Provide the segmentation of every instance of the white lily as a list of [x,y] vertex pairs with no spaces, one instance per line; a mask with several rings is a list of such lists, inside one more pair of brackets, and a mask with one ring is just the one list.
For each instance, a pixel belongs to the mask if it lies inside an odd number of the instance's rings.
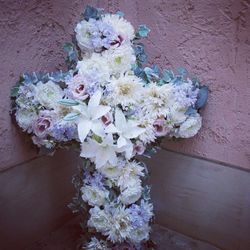
[[137,137],[144,132],[145,132],[145,129],[143,128],[138,127],[138,123],[132,120],[126,120],[126,118],[123,112],[118,108],[117,108],[115,112],[115,125],[113,124],[108,125],[105,130],[106,133],[117,133],[119,136],[117,143],[118,148],[124,147],[125,146],[129,143],[130,139],[136,138]]
[[82,114],[78,120],[78,135],[81,142],[85,142],[84,141],[91,130],[92,132],[99,136],[103,136],[104,134],[104,128],[100,120],[98,119],[109,112],[111,108],[108,106],[100,105],[101,95],[102,97],[102,92],[100,91],[96,91],[93,96],[89,99],[88,105],[84,104],[81,104],[73,107],[73,108]]
[[126,159],[127,157],[128,159],[132,157],[133,145],[130,139],[136,138],[137,137],[144,132],[145,132],[145,129],[143,128],[138,127],[138,123],[132,120],[127,120],[123,112],[118,108],[117,108],[115,112],[115,125],[113,124],[108,125],[105,130],[106,133],[110,133],[112,134],[116,133],[120,136],[119,137],[117,141],[117,145],[119,152],[121,152],[125,151],[126,155]]
[[117,149],[116,145],[114,145],[113,137],[112,134],[108,134],[106,137],[105,136],[100,144],[96,140],[90,139],[86,142],[81,143],[81,152],[80,157],[90,158],[94,159],[94,163],[95,163],[97,169],[101,168],[103,166],[107,163],[109,163],[112,165],[116,165],[117,163],[117,157],[116,153]]

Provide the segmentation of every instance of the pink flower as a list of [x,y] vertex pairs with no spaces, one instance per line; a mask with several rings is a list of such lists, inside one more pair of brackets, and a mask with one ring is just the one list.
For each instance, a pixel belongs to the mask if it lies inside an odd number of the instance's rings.
[[159,137],[162,136],[166,136],[169,131],[170,131],[169,127],[166,126],[166,120],[163,118],[158,118],[158,120],[157,118],[153,124],[155,135]]
[[140,141],[136,141],[136,142],[133,149],[133,155],[137,155],[135,154],[142,155],[144,153],[145,149],[146,149],[144,144]]
[[113,122],[113,118],[111,113],[106,113],[108,114],[103,115],[101,118],[102,123],[106,126],[107,126]]
[[42,138],[43,138],[49,134],[51,128],[53,127],[55,118],[56,117],[56,113],[52,111],[44,110],[45,111],[40,111],[38,118],[35,121],[33,125],[33,130],[36,136]]
[[68,82],[67,83],[69,89],[74,98],[75,98],[79,100],[85,100],[90,95],[87,92],[87,87],[86,80],[83,76],[79,75],[76,75]]

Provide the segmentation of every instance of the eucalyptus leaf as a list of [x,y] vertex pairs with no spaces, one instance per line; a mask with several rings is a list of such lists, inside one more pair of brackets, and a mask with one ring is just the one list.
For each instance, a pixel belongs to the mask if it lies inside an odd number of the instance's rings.
[[117,11],[116,14],[117,15],[121,17],[124,17],[125,13],[124,15],[124,12],[120,11]]
[[63,120],[68,121],[72,121],[79,117],[80,115],[81,114],[77,112],[73,112],[68,114],[63,118]]
[[138,30],[136,35],[141,38],[147,37],[150,31],[150,29],[145,25],[139,25]]
[[72,99],[63,99],[57,102],[60,104],[66,106],[75,106],[79,105],[79,102]]
[[87,5],[83,14],[84,19],[87,21],[91,18],[94,19],[98,19],[99,17],[98,9],[95,8],[91,6]]
[[204,86],[200,87],[197,97],[197,100],[195,104],[195,108],[198,109],[203,108],[206,104],[208,96],[208,88],[207,86]]

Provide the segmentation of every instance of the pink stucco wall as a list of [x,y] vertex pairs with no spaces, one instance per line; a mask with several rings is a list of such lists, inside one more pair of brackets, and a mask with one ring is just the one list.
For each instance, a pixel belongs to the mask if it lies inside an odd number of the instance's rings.
[[3,169],[36,156],[36,152],[12,123],[8,114],[9,108],[9,89],[21,73],[27,71],[51,71],[63,67],[63,53],[61,48],[64,41],[69,40],[76,22],[85,4],[90,4],[114,10],[121,9],[126,13],[126,17],[134,24],[146,23],[152,30],[149,39],[145,41],[150,59],[149,63],[157,63],[164,67],[172,67],[183,66],[196,75],[203,82],[209,85],[210,91],[209,102],[203,113],[204,119],[203,129],[196,138],[177,142],[164,142],[165,147],[173,150],[207,158],[250,169],[250,90],[249,86],[250,80],[250,0],[173,0],[169,1],[159,0],[86,1],[76,0],[72,1],[64,0],[32,0],[24,1],[10,0],[8,1],[0,1],[1,60],[0,83],[0,109],[1,113],[0,134],[0,165]]

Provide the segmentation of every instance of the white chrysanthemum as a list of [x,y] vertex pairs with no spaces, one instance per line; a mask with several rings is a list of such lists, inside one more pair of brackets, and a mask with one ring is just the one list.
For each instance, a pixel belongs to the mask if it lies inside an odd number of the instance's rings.
[[128,41],[132,41],[135,36],[135,32],[134,28],[131,24],[131,23],[126,20],[118,15],[112,14],[107,14],[102,17],[102,21],[108,24],[113,27],[114,30],[121,36],[123,40]]
[[128,106],[132,104],[132,105],[138,102],[138,100],[141,96],[143,91],[143,84],[142,80],[134,75],[130,75],[126,74],[121,76],[117,79],[118,78],[113,78],[110,83],[109,88],[109,89],[111,93],[111,102],[115,105],[121,104],[123,106]]
[[132,185],[130,185],[126,187],[126,188],[121,191],[120,197],[119,197],[121,202],[125,205],[129,205],[136,202],[141,197],[142,193],[142,187],[140,183],[141,182],[136,182]]
[[136,59],[135,54],[134,56],[134,51],[131,46],[125,45],[123,45],[119,47],[114,49],[110,49],[103,52],[102,56],[106,59],[109,66],[111,70],[112,74],[116,75],[118,74],[122,74],[130,70],[131,69],[131,65],[135,63]]
[[96,186],[84,185],[81,189],[82,194],[82,198],[86,203],[87,201],[89,205],[94,206],[101,206],[105,204],[106,200],[108,197],[109,193],[107,190],[103,190],[99,188]]
[[89,211],[90,215],[90,219],[88,221],[88,226],[91,227],[95,228],[97,231],[102,233],[105,235],[106,235],[108,230],[109,230],[110,224],[110,215],[108,214],[103,210],[96,206],[95,207],[90,209]]
[[127,162],[125,166],[122,168],[118,181],[118,186],[119,186],[123,189],[124,189],[129,186],[137,185],[141,183],[140,177],[144,176],[144,169],[141,165],[134,161],[132,162]]
[[22,109],[17,109],[16,114],[15,112],[16,120],[18,124],[24,131],[31,132],[34,121],[37,119],[37,115],[35,111],[34,110]]
[[150,231],[150,228],[148,224],[145,224],[141,227],[139,227],[133,230],[130,235],[129,238],[133,243],[139,243],[144,240],[148,240]]
[[192,116],[188,117],[188,119],[183,123],[181,125],[179,129],[178,134],[177,136],[183,138],[188,138],[192,137],[197,134],[200,129],[202,125],[202,119],[198,113],[196,116]]
[[142,97],[142,101],[143,109],[149,113],[147,114],[151,114],[152,118],[155,118],[166,115],[172,103],[173,94],[171,85],[167,84],[161,86],[157,86],[155,83],[151,83],[146,87]]
[[61,100],[64,94],[63,90],[55,83],[51,81],[45,82],[47,83],[38,82],[35,88],[35,93],[34,97],[36,101],[46,108],[53,108],[58,105],[58,101]]
[[84,20],[80,22],[79,22],[76,27],[75,30],[76,34],[76,38],[79,46],[82,50],[90,50],[92,49],[92,45],[90,37],[91,34],[90,34],[89,30],[91,26],[92,25],[88,22]]
[[109,80],[110,76],[110,70],[108,65],[106,61],[100,54],[95,53],[94,52],[90,58],[86,58],[81,61],[78,61],[77,67],[79,74],[84,76],[88,79],[95,77],[96,81],[96,82],[103,83],[107,82]]
[[118,242],[122,242],[126,240],[127,238],[131,233],[132,228],[131,225],[129,212],[122,206],[123,207],[118,207],[113,210],[112,212],[112,216],[110,216],[111,220],[110,221],[110,227],[107,234],[110,241],[114,243]]
[[112,249],[108,248],[106,241],[102,240],[98,240],[96,237],[92,237],[90,241],[90,242],[87,243],[87,245],[85,245],[83,249],[88,250],[110,250]]

